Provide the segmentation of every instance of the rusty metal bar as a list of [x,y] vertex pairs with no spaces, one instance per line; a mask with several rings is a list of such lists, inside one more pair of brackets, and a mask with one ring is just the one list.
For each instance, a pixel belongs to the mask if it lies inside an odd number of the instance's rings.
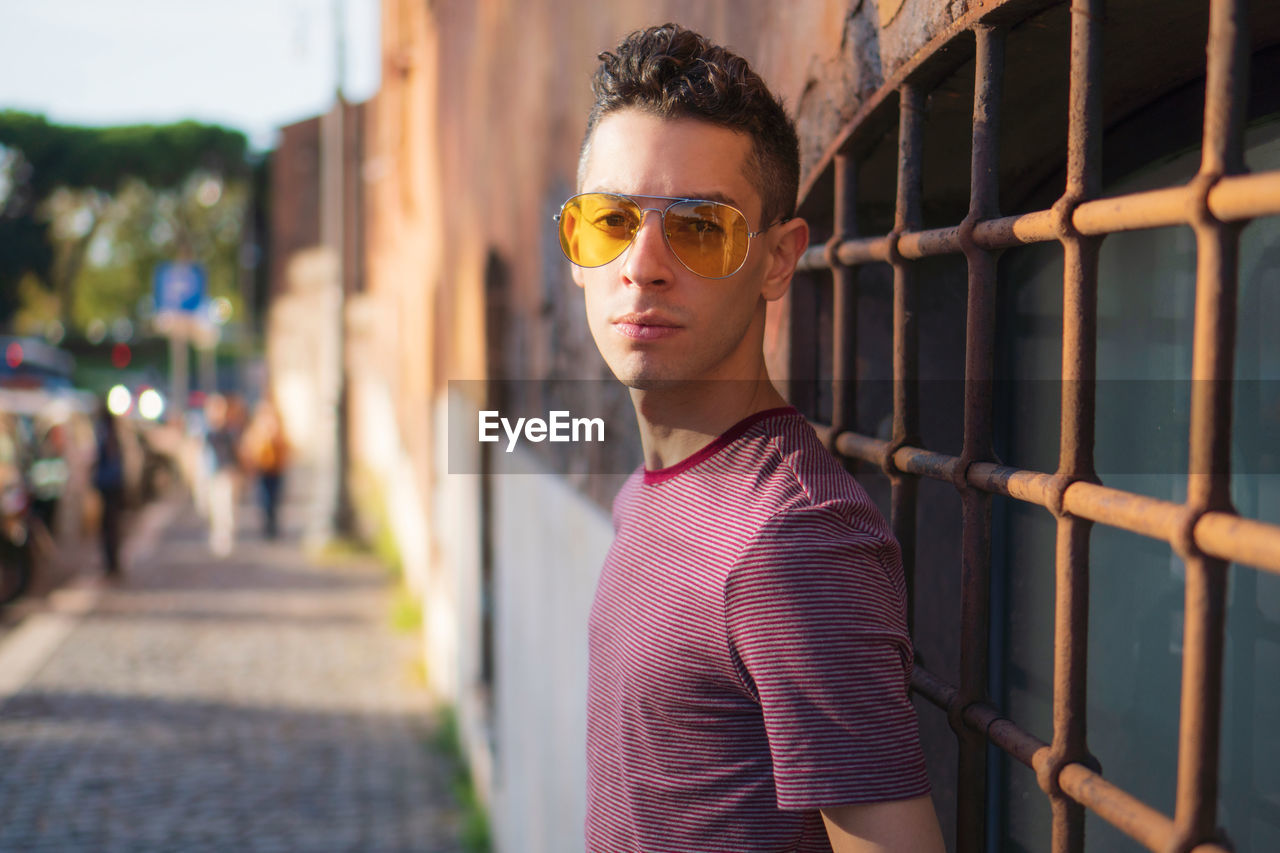
[[[1070,764],[1063,768],[1060,776],[1063,789],[1075,799],[1121,831],[1153,850],[1163,851],[1170,850],[1176,836],[1175,824],[1165,815],[1108,781],[1104,777],[1081,764]],[[1212,843],[1195,847],[1195,853],[1230,853],[1229,848]]]
[[[830,263],[833,285],[833,403],[832,412],[834,433],[838,434],[855,423],[854,368],[856,361],[855,339],[856,329],[856,269],[847,265]],[[835,176],[834,233],[828,244],[829,262],[839,244],[853,237],[856,232],[856,164],[850,154],[838,154],[834,160]]]
[[[1198,198],[1192,186],[1159,189],[1088,201],[1076,207],[1071,223],[1082,236],[1102,236],[1119,232],[1191,224],[1187,206]],[[1280,170],[1253,174],[1222,177],[1208,192],[1208,212],[1220,222],[1242,222],[1262,216],[1280,215]],[[1057,222],[1051,209],[984,221],[975,227],[973,237],[978,246],[991,251],[1058,240]],[[898,250],[903,258],[912,260],[962,252],[958,225],[903,234],[898,237]],[[889,261],[889,237],[879,236],[846,241],[837,249],[841,263],[852,264]],[[799,264],[799,269],[821,269],[826,266],[824,245],[807,249]]]
[[1211,556],[1280,573],[1280,527],[1251,519],[1240,518],[1232,513],[1210,512],[1199,517],[1193,529],[1193,542],[1200,551]]
[[1087,205],[1082,205],[1077,214],[1076,226],[1083,233],[1093,235],[1103,235],[1116,232],[1183,225],[1188,224],[1187,211],[1188,192],[1185,187],[1170,187],[1109,199],[1102,199]]
[[957,691],[955,687],[946,683],[918,663],[913,669],[911,679],[911,686],[913,690],[940,709],[945,710],[949,709],[955,698]]
[[1063,790],[1077,802],[1086,804],[1122,831],[1149,848],[1155,850],[1167,849],[1174,834],[1174,824],[1167,816],[1113,785],[1099,775],[1080,764],[1071,764],[1063,767],[1060,773],[1060,780]]
[[1218,220],[1224,222],[1242,222],[1262,216],[1280,214],[1280,170],[1259,173],[1223,177],[1209,190],[1208,201],[1209,212]]
[[1172,543],[1185,517],[1184,508],[1178,504],[1089,483],[1076,483],[1070,487],[1064,496],[1064,507],[1073,514],[1114,527]]
[[844,243],[839,247],[837,255],[842,264],[858,264],[873,260],[887,262],[889,259],[890,241],[887,236],[869,238],[865,241],[855,240]]
[[1226,611],[1227,562],[1202,554],[1193,543],[1195,518],[1208,511],[1230,511],[1230,461],[1239,241],[1240,225],[1218,221],[1208,207],[1209,190],[1225,175],[1244,172],[1244,126],[1249,50],[1246,4],[1241,0],[1212,0],[1210,16],[1201,170],[1189,185],[1195,194],[1188,210],[1197,242],[1197,273],[1193,346],[1187,529],[1178,549],[1186,561],[1184,643],[1175,824],[1179,851],[1219,838],[1216,822],[1222,701],[1221,697]]
[[[1175,837],[1175,824],[1170,818],[1109,782],[1098,771],[1080,763],[1068,763],[1059,770],[1058,777],[1063,791],[1076,802],[1092,810],[1126,834],[1153,850],[1168,850]],[[1002,716],[999,711],[988,703],[975,703],[964,708],[961,713],[964,724],[974,732],[983,734],[993,744],[1040,775],[1048,770],[1052,747]],[[922,667],[916,667],[912,675],[912,689],[935,706],[949,712],[957,705],[959,690]],[[1228,853],[1228,849],[1212,842],[1195,847],[1194,853]]]
[[[1077,482],[1069,486],[1062,497],[1065,511],[1112,527],[1174,544],[1186,529],[1186,508],[1182,505],[1091,483]],[[1208,512],[1198,517],[1193,528],[1192,540],[1197,550],[1214,557],[1248,565],[1274,573],[1280,573],[1280,526],[1243,518],[1229,512]],[[1052,474],[987,463],[976,463],[968,467],[966,478],[971,486],[1047,508],[1053,486]],[[961,458],[913,447],[902,447],[893,452],[894,465],[905,472],[952,483]],[[845,432],[833,441],[843,455],[878,464],[891,445],[887,441]]]
[[1048,746],[1042,740],[1027,732],[1005,717],[994,706],[984,703],[977,703],[966,708],[964,712],[965,723],[976,730],[984,732],[990,742],[1021,763],[1034,768],[1037,763],[1041,763],[1048,750]]
[[1064,258],[1063,287],[1062,381],[1059,467],[1050,484],[1049,508],[1056,518],[1053,707],[1053,740],[1038,782],[1051,800],[1053,853],[1083,853],[1085,820],[1083,806],[1062,789],[1060,777],[1066,766],[1095,764],[1087,745],[1087,674],[1089,574],[1089,543],[1092,521],[1068,513],[1062,505],[1066,490],[1075,482],[1097,482],[1094,466],[1097,294],[1099,239],[1082,236],[1072,225],[1073,211],[1086,200],[1101,194],[1101,118],[1102,0],[1075,0],[1071,7],[1071,35],[1067,172],[1065,192],[1053,207]]
[[1047,755],[1048,745],[1001,715],[999,711],[988,703],[981,702],[959,707],[959,690],[922,666],[913,667],[911,687],[919,695],[939,708],[950,713],[954,712],[970,730],[983,735],[995,745],[1028,767],[1032,767],[1039,756]]
[[[1004,57],[1004,31],[984,25],[975,27],[976,47],[969,213],[960,227],[960,237],[968,268],[964,416],[962,457],[954,483],[961,493],[962,513],[960,676],[958,709],[987,700],[989,621],[991,494],[969,487],[962,470],[975,462],[992,460],[992,411],[996,269],[996,256],[975,244],[971,236],[977,223],[998,216],[998,140]],[[985,808],[987,793],[986,740],[967,728],[953,708],[950,722],[959,739],[957,814],[957,848],[960,853],[976,853],[985,849]]]
[[[918,373],[918,323],[916,305],[916,278],[914,266],[896,253],[896,235],[920,227],[922,215],[922,187],[924,92],[917,86],[908,82],[899,92],[900,106],[895,223],[890,243],[893,271],[893,419],[892,444],[896,447],[919,442]],[[900,471],[893,466],[891,453],[886,453],[880,464],[891,482],[890,513],[891,526],[900,545],[907,588],[909,629],[914,630],[915,572],[918,479]]]

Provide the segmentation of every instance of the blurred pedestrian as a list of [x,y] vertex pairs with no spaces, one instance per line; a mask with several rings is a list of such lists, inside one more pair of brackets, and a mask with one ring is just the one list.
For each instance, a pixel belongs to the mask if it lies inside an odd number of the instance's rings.
[[235,537],[235,515],[239,482],[238,455],[239,432],[226,398],[219,394],[210,394],[205,401],[206,438],[211,472],[208,491],[209,543],[211,551],[218,556],[228,556],[233,549]]
[[259,404],[245,432],[241,447],[241,457],[246,470],[256,477],[257,496],[263,519],[264,531],[267,538],[274,539],[278,536],[278,508],[284,470],[287,464],[289,451],[277,410],[268,399]]
[[117,420],[103,401],[97,411],[94,428],[97,453],[93,474],[93,485],[100,495],[102,505],[100,527],[100,536],[104,560],[104,570],[108,577],[118,577],[121,573],[120,553],[121,535],[121,525],[125,494],[125,478],[124,459]]
[[204,411],[207,396],[201,393],[198,407],[188,413],[185,419],[184,466],[187,470],[194,504],[197,511],[201,516],[207,519],[209,514],[209,501],[208,496],[213,467],[207,436],[208,434]]

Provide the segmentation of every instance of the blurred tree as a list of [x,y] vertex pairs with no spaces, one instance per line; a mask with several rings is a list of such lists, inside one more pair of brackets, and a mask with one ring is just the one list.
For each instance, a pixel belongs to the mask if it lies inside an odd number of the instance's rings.
[[58,318],[64,327],[124,317],[136,320],[150,288],[151,270],[158,261],[183,256],[209,265],[212,292],[235,297],[241,221],[248,201],[249,168],[246,137],[238,131],[188,121],[170,125],[91,128],[50,124],[43,116],[0,110],[0,325],[10,325],[19,306],[24,305],[23,326],[48,313],[48,301],[30,290],[32,276],[46,295],[56,298]]
[[70,320],[83,329],[96,318],[109,321],[124,316],[136,322],[150,312],[152,272],[159,263],[186,256],[205,263],[210,296],[227,297],[236,316],[242,316],[239,270],[241,232],[249,202],[247,180],[224,181],[213,173],[197,169],[178,188],[156,189],[136,179],[128,181],[111,201],[89,246],[71,305]]

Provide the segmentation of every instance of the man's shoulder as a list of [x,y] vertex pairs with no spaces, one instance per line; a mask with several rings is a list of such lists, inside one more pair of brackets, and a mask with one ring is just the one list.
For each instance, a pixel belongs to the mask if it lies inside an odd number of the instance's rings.
[[842,464],[823,444],[807,421],[797,413],[794,417],[780,419],[768,425],[767,461],[760,469],[761,476],[753,487],[760,494],[775,495],[774,512],[791,512],[803,510],[820,513],[857,514],[860,508],[875,511],[874,505],[864,489]]
[[809,561],[829,551],[835,563],[843,563],[850,553],[869,559],[869,565],[892,568],[901,564],[899,548],[887,520],[859,482],[823,444],[806,420],[797,415],[792,421],[775,424],[770,428],[773,461],[755,488],[768,515],[760,521],[744,554],[789,551],[806,554]]

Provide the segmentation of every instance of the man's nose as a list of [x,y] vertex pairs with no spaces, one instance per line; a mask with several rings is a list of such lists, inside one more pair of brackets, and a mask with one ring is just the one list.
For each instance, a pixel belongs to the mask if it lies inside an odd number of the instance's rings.
[[642,220],[630,247],[628,247],[622,272],[627,279],[638,284],[664,283],[670,279],[672,258],[663,233],[663,218],[660,210],[651,208],[642,211]]

